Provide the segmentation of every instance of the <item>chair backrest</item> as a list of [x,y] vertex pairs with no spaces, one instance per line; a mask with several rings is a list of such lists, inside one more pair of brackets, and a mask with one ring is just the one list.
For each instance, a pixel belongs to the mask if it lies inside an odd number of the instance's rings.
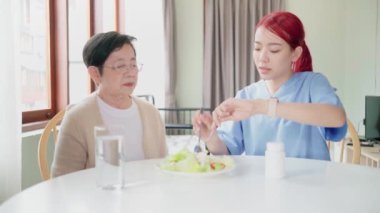
[[51,134],[53,137],[54,144],[55,144],[57,140],[58,132],[57,126],[60,122],[65,114],[65,110],[63,110],[59,112],[47,123],[40,137],[38,147],[38,162],[39,166],[40,174],[43,180],[47,180],[50,179],[50,167],[48,163],[47,156],[47,149],[50,136]]
[[[361,151],[361,147],[359,137],[357,132],[354,126],[350,120],[348,119],[347,118],[348,130],[349,136],[352,142],[353,150],[352,163],[355,164],[360,164]],[[345,148],[345,140],[343,140],[341,141],[340,150],[340,162],[343,162],[343,155]]]
[[[356,164],[360,164],[361,148],[359,139],[358,134],[356,130],[351,121],[347,118],[348,131],[349,139],[352,141],[353,151],[352,159],[351,163]],[[339,161],[342,162],[343,162],[343,158],[345,150],[346,140],[348,138],[345,138],[340,141],[340,156]],[[327,145],[329,150],[331,151],[331,142],[329,141],[327,141]]]

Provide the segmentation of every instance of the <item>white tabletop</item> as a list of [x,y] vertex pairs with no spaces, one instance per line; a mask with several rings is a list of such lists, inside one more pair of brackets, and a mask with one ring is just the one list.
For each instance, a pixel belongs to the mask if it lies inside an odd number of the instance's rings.
[[264,173],[264,158],[255,156],[240,156],[234,158],[236,165],[235,169],[227,173],[216,176],[204,177],[187,177],[163,173],[155,167],[161,160],[149,160],[134,162],[127,165],[129,186],[121,191],[107,191],[95,187],[95,169],[81,171],[40,183],[16,195],[4,203],[0,208],[0,213],[35,212],[43,213],[76,212],[87,213],[108,212],[134,212],[138,213],[151,212],[175,213],[216,212],[220,213],[227,212],[290,212],[294,213],[299,212],[353,212],[380,213],[380,169],[322,161],[286,158],[286,178],[278,180],[265,179]]

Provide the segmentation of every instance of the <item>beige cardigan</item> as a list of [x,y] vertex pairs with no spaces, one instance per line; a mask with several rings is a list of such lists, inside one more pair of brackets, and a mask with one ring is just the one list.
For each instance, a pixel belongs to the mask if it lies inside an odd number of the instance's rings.
[[[51,176],[55,177],[83,169],[91,168],[95,166],[95,158],[94,135],[93,130],[94,126],[103,124],[102,120],[96,99],[96,94],[94,93],[79,103],[67,109],[60,128],[57,144],[56,143],[54,158],[51,171]],[[159,158],[164,157],[167,153],[167,149],[165,141],[165,128],[159,113],[157,109],[153,106],[138,98],[133,98],[138,107],[143,127],[143,146],[145,158]]]

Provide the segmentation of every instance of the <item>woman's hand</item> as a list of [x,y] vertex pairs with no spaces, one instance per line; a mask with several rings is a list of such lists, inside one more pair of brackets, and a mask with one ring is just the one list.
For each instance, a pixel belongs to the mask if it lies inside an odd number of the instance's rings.
[[235,121],[242,120],[246,119],[256,114],[261,114],[259,113],[266,114],[268,106],[268,102],[264,100],[259,99],[255,100],[247,100],[243,99],[229,98],[223,102],[214,110],[213,115],[213,120],[217,126],[220,126],[220,123],[226,121],[231,120]]
[[211,114],[207,112],[201,114],[198,110],[193,117],[192,120],[193,127],[193,131],[198,135],[200,134],[201,139],[206,143],[208,149],[212,154],[219,155],[227,155],[229,154],[228,150],[226,146],[219,138],[217,133],[216,132],[216,127],[217,127],[213,121]]
[[192,120],[193,128],[193,132],[198,135],[200,134],[201,139],[204,141],[208,141],[208,140],[210,137],[215,131],[216,127],[213,123],[212,117],[211,117],[210,113],[206,112],[200,113],[200,111],[197,111],[193,117]]

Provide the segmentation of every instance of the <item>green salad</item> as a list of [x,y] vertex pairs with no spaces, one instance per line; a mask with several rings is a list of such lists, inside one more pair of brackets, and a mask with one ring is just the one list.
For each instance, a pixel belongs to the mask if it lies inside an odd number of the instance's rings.
[[193,173],[197,173],[214,172],[223,170],[229,168],[233,168],[234,162],[232,158],[228,156],[209,156],[202,153],[196,154],[186,149],[184,149],[176,153],[165,158],[165,159],[160,165],[160,169],[165,170],[178,172]]

